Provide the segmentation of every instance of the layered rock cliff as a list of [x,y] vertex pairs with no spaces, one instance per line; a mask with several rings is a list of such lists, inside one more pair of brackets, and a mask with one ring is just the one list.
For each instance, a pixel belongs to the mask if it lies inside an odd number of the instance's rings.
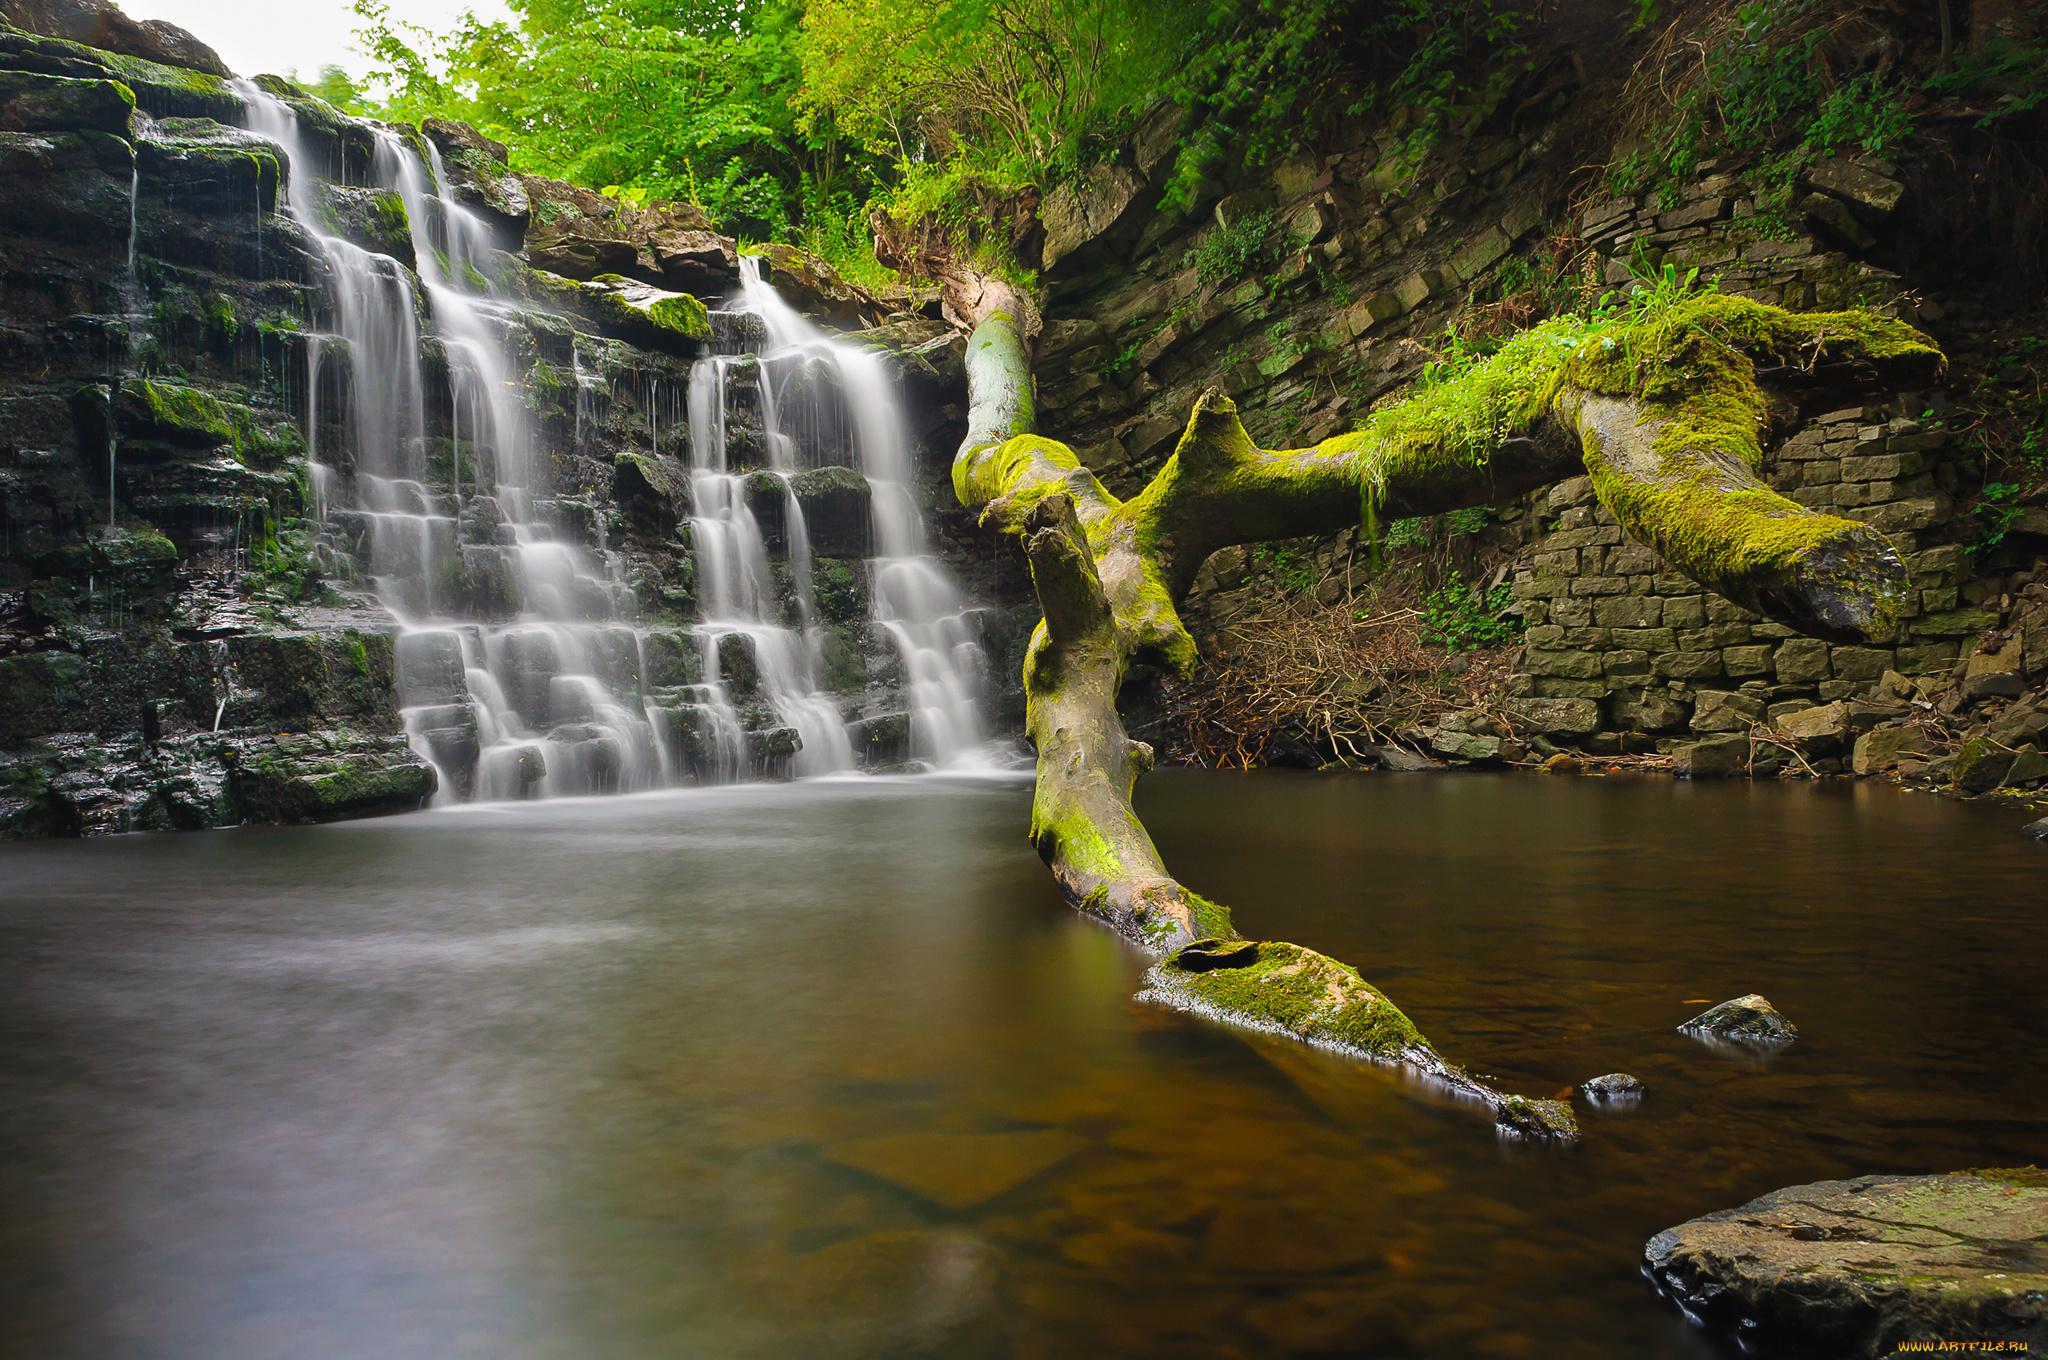
[[[588,672],[643,713],[677,780],[716,776],[695,693],[705,681],[698,560],[690,538],[689,371],[701,354],[747,348],[746,319],[717,311],[737,282],[735,245],[686,204],[639,209],[559,182],[508,173],[505,150],[457,123],[392,129],[344,117],[273,77],[236,85],[218,73],[0,27],[0,280],[0,834],[62,834],[356,816],[473,794],[479,717],[451,634],[403,634],[396,617],[434,609],[487,623],[523,617],[513,538],[555,537],[581,555],[555,610],[602,626]],[[874,621],[868,483],[825,429],[809,469],[745,483],[782,597],[793,589],[784,517],[801,513],[826,685],[865,763],[887,766],[910,755],[900,657]],[[535,449],[518,512],[485,491],[508,453],[479,438],[472,357],[427,310],[420,276],[454,268],[441,224],[424,236],[379,156],[442,166],[456,199],[489,226],[489,320]],[[940,511],[961,347],[906,288],[883,298],[849,286],[802,252],[774,247],[763,274],[795,306],[885,352],[919,441],[916,499]],[[419,435],[402,443],[419,476],[369,497],[367,448],[380,405],[378,356],[342,334],[362,283],[335,261],[382,257],[366,276],[400,290],[419,314],[392,343],[415,344]],[[556,676],[576,668],[542,644],[508,660],[506,705],[537,731],[533,772],[550,752],[594,791],[620,786],[614,760]],[[786,767],[797,740],[753,690],[755,661],[737,637],[714,649],[739,761],[762,774]],[[1030,618],[988,610],[982,619],[996,704]],[[722,432],[736,467],[767,466],[761,410],[742,393]],[[971,600],[1015,603],[1007,568],[957,551]],[[306,165],[251,128],[256,100],[288,112]],[[423,526],[416,547],[390,540],[393,517]],[[942,550],[967,526],[926,516]]]

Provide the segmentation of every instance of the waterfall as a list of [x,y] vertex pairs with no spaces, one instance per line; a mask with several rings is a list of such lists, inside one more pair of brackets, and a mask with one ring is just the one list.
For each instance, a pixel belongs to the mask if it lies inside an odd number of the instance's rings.
[[[291,105],[241,80],[250,128],[280,145],[289,168],[282,202],[324,265],[324,333],[307,338],[307,446],[316,509],[362,560],[378,600],[397,619],[396,664],[401,718],[411,746],[441,774],[440,802],[609,793],[778,773],[850,773],[857,765],[844,699],[822,683],[828,631],[814,618],[812,543],[792,479],[806,467],[796,439],[781,430],[773,371],[783,355],[821,356],[840,371],[853,438],[873,494],[875,619],[901,654],[915,754],[934,763],[956,760],[982,739],[974,698],[979,663],[955,590],[920,552],[922,530],[908,484],[909,448],[885,373],[875,358],[825,338],[782,303],[747,260],[742,304],[771,338],[761,353],[715,352],[693,365],[685,398],[658,379],[638,385],[656,457],[664,434],[688,435],[691,542],[700,610],[684,665],[671,644],[685,630],[640,627],[636,592],[621,579],[599,522],[592,550],[560,537],[535,486],[543,443],[529,397],[528,309],[492,294],[498,261],[488,224],[454,200],[438,150],[370,123],[368,181],[403,201],[417,271],[327,232],[306,136]],[[572,344],[576,450],[612,408],[612,390]],[[343,448],[326,451],[316,431],[322,370],[345,362]],[[781,564],[774,563],[753,507],[764,475],[782,481]],[[728,447],[728,407],[747,388],[768,433],[760,449]],[[430,419],[421,310],[444,357],[449,394]],[[450,436],[443,447],[427,434],[445,416]],[[491,607],[478,603],[478,581],[492,583]]]
[[[819,682],[821,635],[811,616],[811,566],[807,531],[790,479],[794,443],[776,427],[771,385],[758,358],[713,355],[693,365],[687,404],[691,459],[692,539],[703,581],[704,622],[699,626],[705,675],[716,690],[715,703],[729,707],[722,661],[736,660],[753,668],[765,698],[802,744],[796,756],[799,774],[826,774],[850,770],[854,764],[851,741],[839,703]],[[755,386],[763,419],[768,470],[783,481],[785,543],[798,613],[794,628],[782,623],[764,537],[746,496],[747,475],[731,466],[726,403],[734,385],[743,379]],[[732,655],[736,643],[746,655]]]
[[[910,710],[912,755],[939,766],[983,762],[987,733],[981,716],[984,658],[957,588],[940,565],[924,552],[924,530],[913,487],[910,441],[894,386],[877,355],[826,335],[786,303],[762,277],[760,256],[740,257],[743,305],[762,319],[766,335],[763,362],[790,355],[818,357],[835,370],[856,456],[869,487],[876,557],[872,561],[875,621],[888,633],[903,665],[903,691]],[[772,412],[772,394],[763,397]]]

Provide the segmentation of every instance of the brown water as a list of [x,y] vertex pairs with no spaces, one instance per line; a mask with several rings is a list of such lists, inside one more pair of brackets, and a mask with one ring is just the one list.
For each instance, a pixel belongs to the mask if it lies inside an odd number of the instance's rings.
[[[0,846],[0,1355],[12,1357],[681,1357],[693,1360],[841,1357],[1701,1356],[1711,1353],[1639,1278],[1640,1246],[1658,1228],[1782,1185],[1833,1176],[2048,1161],[2045,849],[2014,834],[2019,815],[1867,788],[1469,777],[1364,778],[1166,773],[1147,779],[1141,806],[1177,871],[1234,908],[1246,933],[1297,940],[1359,964],[1455,1059],[1534,1095],[1622,1068],[1654,1088],[1637,1112],[1589,1113],[1576,1151],[1503,1147],[1483,1119],[1416,1099],[1386,1074],[1132,1002],[1144,961],[1064,909],[1022,838],[1026,785],[925,780],[758,787],[421,815],[369,824]],[[1802,1026],[1800,1043],[1768,1060],[1716,1053],[1671,1028],[1713,1001],[1759,990]]]

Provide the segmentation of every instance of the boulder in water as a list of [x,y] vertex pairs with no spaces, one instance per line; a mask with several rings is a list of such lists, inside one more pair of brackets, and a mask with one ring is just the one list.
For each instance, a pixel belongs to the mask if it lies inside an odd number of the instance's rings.
[[1883,1356],[1911,1349],[1989,1352],[1994,1344],[2037,1355],[2048,1339],[2048,1172],[2027,1168],[1924,1176],[1874,1176],[1797,1186],[1764,1195],[1736,1209],[1706,1215],[1655,1236],[1646,1247],[1645,1266],[1658,1288],[1706,1326],[1739,1335],[1746,1350],[1803,1355]]
[[1495,1106],[1496,1128],[1510,1138],[1546,1142],[1570,1142],[1578,1138],[1578,1129],[1569,1104],[1561,1100],[1529,1098],[1517,1095],[1503,1095]]
[[1798,1030],[1767,999],[1758,994],[1750,994],[1715,1006],[1677,1027],[1686,1032],[1754,1043],[1785,1043],[1797,1038]]

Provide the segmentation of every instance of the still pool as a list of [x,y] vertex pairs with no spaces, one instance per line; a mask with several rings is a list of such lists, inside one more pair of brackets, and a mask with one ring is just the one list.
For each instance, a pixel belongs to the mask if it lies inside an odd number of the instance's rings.
[[[1858,786],[1159,772],[1139,803],[1175,871],[1234,910],[1245,934],[1298,941],[1358,965],[1457,1063],[1536,1096],[1622,1069],[1653,1088],[1637,1111],[1586,1112],[1575,1150],[1503,1146],[1483,1116],[1421,1098],[1390,1074],[1133,1001],[1146,961],[1065,908],[1023,837],[1030,787],[1019,780],[845,780],[454,810],[358,824],[0,845],[0,1355],[22,1358],[876,1360],[1071,1357],[1687,1357],[1713,1354],[1640,1278],[1640,1247],[1659,1228],[1783,1185],[1872,1171],[1917,1172],[2048,1161],[2048,849],[2017,835],[2015,813]],[[1710,1002],[1762,991],[1802,1028],[1799,1043],[1771,1058],[1712,1050],[1672,1028]]]

